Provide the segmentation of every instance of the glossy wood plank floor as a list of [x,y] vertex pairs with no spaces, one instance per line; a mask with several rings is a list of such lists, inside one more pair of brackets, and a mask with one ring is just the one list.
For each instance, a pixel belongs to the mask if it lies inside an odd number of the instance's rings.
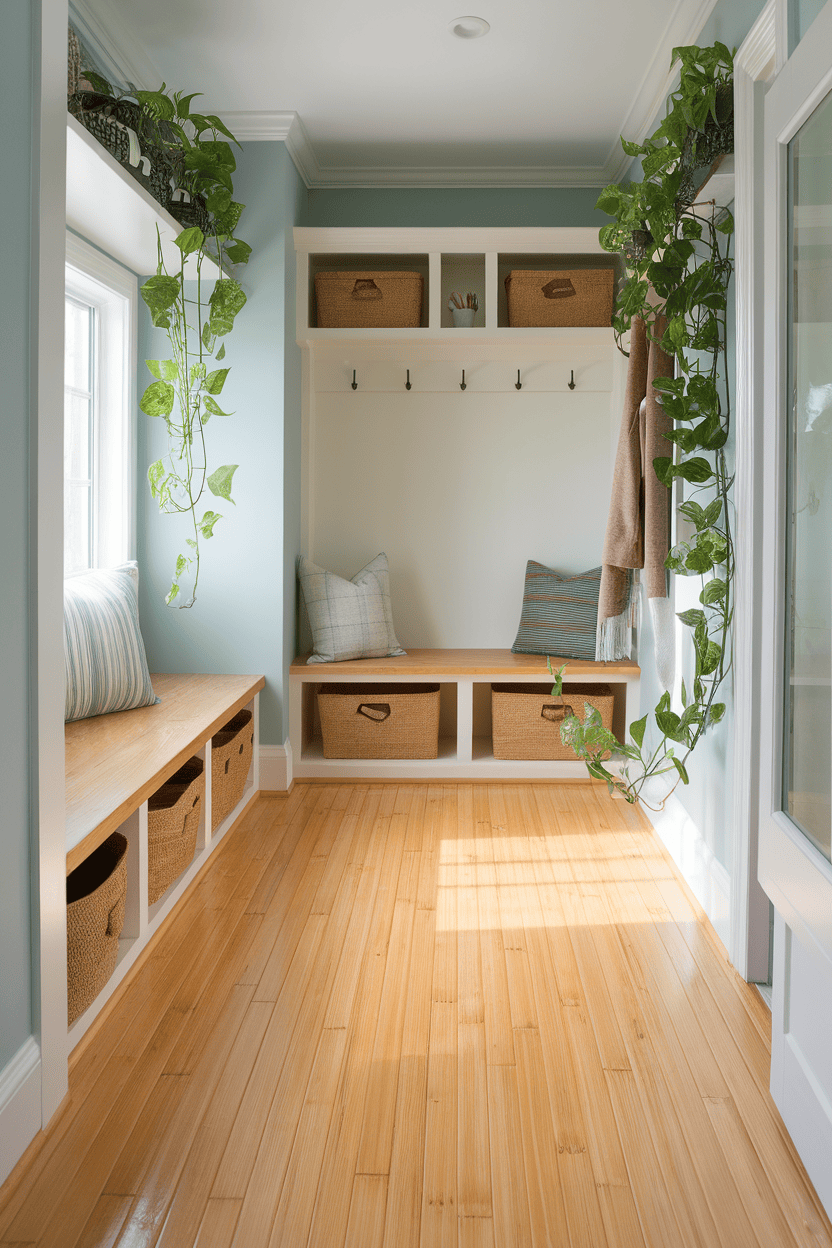
[[219,849],[72,1063],[69,1102],[0,1191],[0,1244],[60,1248],[345,1248],[774,1248],[832,1246],[832,1234],[767,1092],[769,1060],[766,1007],[729,967],[714,935],[639,813],[589,785],[298,785],[289,797],[259,797]]

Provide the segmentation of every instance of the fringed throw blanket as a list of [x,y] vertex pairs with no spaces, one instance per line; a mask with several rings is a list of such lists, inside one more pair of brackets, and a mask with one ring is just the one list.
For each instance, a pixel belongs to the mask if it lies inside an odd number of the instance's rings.
[[[643,578],[648,599],[667,598],[667,577],[664,564],[669,544],[670,491],[656,477],[652,461],[659,456],[673,456],[673,446],[665,437],[673,425],[658,402],[652,383],[656,376],[673,376],[673,361],[652,341],[648,342],[644,321],[639,318],[632,321],[627,385],[612,486],[612,494],[602,558],[596,657],[601,661],[630,657],[632,627],[635,622],[638,599],[638,569],[645,569]],[[656,337],[662,336],[666,323],[660,317],[653,330]]]

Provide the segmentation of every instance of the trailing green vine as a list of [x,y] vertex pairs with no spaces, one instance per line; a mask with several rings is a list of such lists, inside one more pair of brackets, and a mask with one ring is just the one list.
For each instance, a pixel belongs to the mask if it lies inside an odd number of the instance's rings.
[[[194,96],[161,92],[135,92],[155,126],[180,189],[185,190],[201,216],[202,225],[189,225],[174,239],[180,257],[177,270],[169,272],[159,240],[157,271],[140,289],[155,326],[166,330],[170,346],[170,358],[145,361],[156,380],[148,385],[139,403],[143,413],[165,420],[168,437],[167,453],[148,467],[149,487],[162,513],[187,515],[192,529],[177,557],[167,604],[180,598],[182,577],[193,577],[190,591],[177,605],[190,608],[195,601],[200,569],[201,541],[209,539],[222,515],[209,506],[199,515],[197,509],[206,491],[233,504],[231,489],[237,464],[224,464],[209,473],[205,429],[211,418],[232,415],[217,403],[230,369],[209,367],[225,359],[225,340],[247,298],[239,282],[228,273],[228,264],[246,263],[252,249],[234,234],[244,206],[234,201],[232,175],[237,167],[231,146],[222,136],[236,141],[218,117],[201,115],[189,110]],[[203,264],[209,256],[220,270],[206,298]],[[195,271],[195,298],[185,278],[188,258]]]
[[[667,114],[656,132],[641,145],[621,140],[625,152],[642,160],[643,181],[605,187],[596,206],[616,220],[599,232],[603,248],[624,255],[627,276],[616,302],[613,324],[619,347],[634,318],[644,318],[648,332],[676,362],[675,377],[654,380],[661,405],[675,424],[668,437],[676,446],[675,456],[654,459],[655,475],[668,487],[679,477],[694,488],[678,510],[693,527],[691,539],[680,542],[669,554],[665,566],[676,575],[702,577],[700,606],[678,614],[691,633],[696,665],[691,689],[681,682],[681,713],[671,708],[670,692],[665,692],[654,710],[655,731],[648,731],[649,713],[629,726],[629,740],[622,744],[602,725],[599,713],[587,704],[585,721],[570,716],[561,727],[562,739],[586,762],[589,773],[632,802],[643,799],[646,782],[670,772],[675,784],[688,783],[687,760],[703,735],[726,714],[718,693],[731,668],[730,630],[733,608],[734,553],[731,529],[731,488],[734,481],[723,453],[729,430],[730,402],[726,363],[726,325],[729,283],[733,269],[729,244],[734,222],[729,212],[701,204],[692,212],[695,189],[715,157],[733,149],[732,53],[720,42],[709,48],[675,48],[671,65],[681,62],[681,85],[670,97]],[[620,777],[604,765],[611,752],[623,758]],[[561,694],[563,671],[554,674],[554,694]],[[667,324],[659,339],[657,324],[663,316]]]

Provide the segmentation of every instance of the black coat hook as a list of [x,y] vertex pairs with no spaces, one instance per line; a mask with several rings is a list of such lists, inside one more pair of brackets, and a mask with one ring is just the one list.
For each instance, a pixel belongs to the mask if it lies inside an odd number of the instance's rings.
[[353,377],[351,387],[353,390],[357,390],[356,372],[357,371],[353,370]]
[[522,388],[522,384],[520,378],[520,371],[518,368],[517,377],[517,382],[515,383],[515,387],[518,391]]
[[568,388],[573,391],[576,387],[576,384],[574,380],[574,370],[571,370],[570,381],[568,384]]
[[410,373],[408,368],[407,373],[407,379],[405,388],[409,391],[411,390]]
[[460,384],[460,388],[463,392],[467,388],[465,381],[465,371],[463,368],[462,373],[462,379]]

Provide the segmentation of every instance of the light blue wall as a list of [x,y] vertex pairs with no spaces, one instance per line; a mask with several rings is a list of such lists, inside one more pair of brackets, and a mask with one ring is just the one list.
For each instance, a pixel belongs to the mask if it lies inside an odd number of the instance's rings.
[[[208,504],[223,515],[211,540],[203,543],[202,567],[196,604],[185,611],[163,605],[174,563],[188,533],[178,517],[159,515],[144,478],[148,464],[165,452],[164,425],[140,414],[138,449],[139,478],[138,551],[141,579],[141,621],[151,670],[266,674],[267,684],[261,699],[261,739],[264,744],[281,744],[289,732],[283,695],[286,657],[294,646],[294,568],[299,546],[300,436],[300,353],[294,342],[294,283],[292,227],[304,207],[305,194],[283,143],[249,143],[238,157],[235,194],[246,206],[239,232],[254,249],[250,262],[239,275],[249,298],[227,343],[226,365],[231,368],[220,403],[233,417],[214,417],[208,428],[209,471],[225,463],[239,463],[232,490],[236,507],[208,495]],[[150,379],[142,361],[167,354],[164,332],[154,330],[142,304],[140,319],[140,392]]]
[[303,223],[312,226],[373,227],[552,227],[603,226],[609,218],[594,209],[600,188],[466,188],[462,189],[388,189],[313,190],[309,192],[308,213]]
[[2,758],[3,792],[0,813],[0,847],[3,851],[0,890],[0,1071],[32,1032],[30,863],[29,716],[29,548],[28,544],[29,332],[31,120],[28,104],[33,92],[32,55],[32,6],[29,0],[13,0],[3,5],[3,38],[0,42],[0,111],[16,123],[5,128],[3,143],[4,226],[0,234],[0,268],[4,293],[0,305],[0,338],[3,360],[3,386],[0,440],[4,473],[0,501],[0,635],[2,642],[0,665],[0,754]]

